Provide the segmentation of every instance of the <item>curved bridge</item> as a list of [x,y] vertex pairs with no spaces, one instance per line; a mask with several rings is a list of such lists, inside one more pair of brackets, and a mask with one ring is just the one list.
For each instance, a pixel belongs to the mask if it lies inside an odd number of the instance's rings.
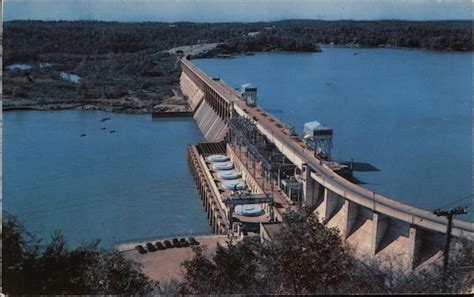
[[[404,204],[378,194],[353,183],[336,174],[331,168],[314,156],[313,152],[306,150],[299,138],[287,134],[279,122],[269,114],[255,107],[247,106],[236,91],[228,86],[221,80],[212,79],[184,57],[181,63],[186,90],[201,91],[202,97],[195,99],[194,106],[205,104],[209,105],[218,119],[222,120],[221,126],[233,112],[254,122],[260,132],[264,135],[295,165],[300,169],[304,178],[303,195],[305,204],[317,205],[316,210],[321,218],[326,220],[329,226],[338,227],[346,240],[361,255],[377,256],[395,258],[410,270],[424,263],[438,259],[443,246],[447,225],[446,218],[437,216],[429,211]],[[457,220],[453,220],[452,236],[474,240],[474,223]],[[225,136],[221,133],[218,138],[207,138],[212,141],[218,141]],[[193,97],[192,91],[184,92],[186,96]]]

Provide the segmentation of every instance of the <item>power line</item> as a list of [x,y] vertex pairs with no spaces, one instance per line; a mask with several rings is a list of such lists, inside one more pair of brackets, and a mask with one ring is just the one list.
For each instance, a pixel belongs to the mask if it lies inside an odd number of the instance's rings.
[[[454,201],[448,203],[438,208],[445,208],[451,205],[457,204],[459,202],[465,200],[474,196],[474,195],[472,192],[471,194],[464,196]],[[472,202],[472,199],[471,200]]]
[[472,206],[472,203],[466,203],[468,204],[463,204],[458,207],[467,208],[468,208]]

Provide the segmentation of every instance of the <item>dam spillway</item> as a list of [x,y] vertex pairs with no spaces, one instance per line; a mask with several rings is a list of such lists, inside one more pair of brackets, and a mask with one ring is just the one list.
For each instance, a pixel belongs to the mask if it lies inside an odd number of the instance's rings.
[[[384,257],[397,257],[409,269],[434,261],[440,257],[446,231],[446,221],[426,210],[413,207],[375,193],[351,182],[337,173],[331,163],[318,158],[310,151],[306,149],[300,137],[285,130],[285,125],[257,107],[247,105],[236,91],[228,86],[222,81],[211,78],[189,61],[184,58],[181,62],[185,87],[182,92],[192,100],[198,100],[189,104],[196,107],[195,120],[208,141],[226,141],[226,153],[237,164],[250,192],[254,194],[268,194],[273,199],[272,203],[263,204],[271,223],[280,222],[284,213],[302,204],[313,206],[329,227],[335,227],[339,229],[343,238],[361,255]],[[474,232],[472,223],[454,220],[453,236],[461,238],[474,239]],[[214,196],[223,201],[227,199],[221,187],[221,183],[213,177],[209,177],[209,182],[214,184]],[[232,124],[236,120],[242,120],[255,128],[251,137],[237,125]],[[265,232],[267,222],[261,222],[260,232]],[[224,203],[221,208],[229,215],[229,209]],[[231,220],[228,226],[233,232],[234,228]],[[274,161],[273,156],[278,156],[279,162]],[[255,136],[260,139],[257,144]],[[262,238],[269,235],[261,234]]]
[[202,84],[197,83],[197,80],[193,73],[188,71],[182,71],[180,82],[181,89],[184,95],[187,96],[190,107],[194,112],[194,118],[198,126],[206,139],[212,142],[218,142],[223,140],[225,135],[227,132],[227,127],[225,120],[224,107],[219,106],[219,109],[211,105],[212,103],[211,95]]
[[202,102],[194,113],[194,118],[198,126],[203,133],[206,139],[212,142],[218,142],[223,140],[225,135],[228,131],[227,126],[224,120],[219,117],[211,106],[206,102]]

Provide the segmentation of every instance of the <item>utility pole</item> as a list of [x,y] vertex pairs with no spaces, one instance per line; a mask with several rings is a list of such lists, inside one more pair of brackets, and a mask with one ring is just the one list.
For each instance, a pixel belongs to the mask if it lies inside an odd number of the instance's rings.
[[444,251],[443,266],[443,277],[442,281],[443,285],[443,293],[447,292],[446,291],[446,281],[448,264],[449,256],[449,251],[451,238],[452,226],[452,221],[454,216],[457,215],[463,214],[467,214],[467,208],[463,207],[457,207],[457,208],[446,210],[437,209],[433,211],[434,214],[438,216],[443,216],[447,217],[448,221],[447,230],[447,234],[446,243]]

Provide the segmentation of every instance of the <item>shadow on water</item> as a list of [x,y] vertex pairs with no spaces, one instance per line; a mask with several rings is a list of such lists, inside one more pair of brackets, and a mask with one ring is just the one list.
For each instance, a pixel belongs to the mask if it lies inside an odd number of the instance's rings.
[[[380,172],[380,170],[373,165],[365,162],[343,161],[337,161],[340,163],[346,165],[350,167],[352,166],[352,171],[355,172]],[[353,183],[360,185],[372,185],[376,186],[380,184],[373,183],[369,183],[359,179],[353,175],[350,179]]]
[[341,161],[341,163],[350,166],[351,166],[352,163],[352,170],[356,172],[380,172],[380,170],[370,163],[362,162]]
[[381,184],[377,183],[372,183],[366,182],[357,178],[358,177],[352,176],[349,180],[354,183],[358,185],[367,185],[378,186]]

